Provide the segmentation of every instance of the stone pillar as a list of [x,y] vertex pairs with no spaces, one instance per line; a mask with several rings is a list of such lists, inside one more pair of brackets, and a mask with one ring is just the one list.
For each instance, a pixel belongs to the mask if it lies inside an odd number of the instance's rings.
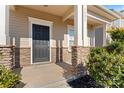
[[88,55],[90,52],[90,47],[77,46],[73,46],[72,49],[72,62],[73,70],[73,74],[80,76],[85,75],[87,73],[86,69],[85,65],[86,67],[86,63]]
[[88,45],[87,30],[87,6],[85,5],[81,6],[83,5],[77,5],[79,6],[75,6],[75,16],[74,14],[75,18],[75,36],[74,41],[75,43],[73,47],[72,48],[72,73],[77,76],[81,76],[86,74],[86,71],[85,62],[87,59],[87,55],[89,54],[89,50],[91,50],[87,47]]
[[4,65],[6,67],[10,69],[14,67],[14,66],[15,54],[14,56],[15,52],[15,47],[13,46],[0,46],[0,65]]

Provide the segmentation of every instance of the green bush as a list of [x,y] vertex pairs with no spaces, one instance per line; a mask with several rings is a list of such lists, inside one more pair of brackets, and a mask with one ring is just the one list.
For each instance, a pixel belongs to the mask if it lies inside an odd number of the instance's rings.
[[89,56],[89,60],[87,64],[88,70],[91,76],[95,79],[97,83],[105,87],[124,87],[124,57],[120,55],[115,55],[111,53],[110,55],[109,51],[108,53],[105,48],[94,48],[96,49],[91,49],[91,52]]
[[17,82],[19,82],[20,78],[21,79],[19,75],[17,75],[10,70],[6,68],[4,67],[6,66],[0,65],[0,88],[9,88],[14,87]]
[[112,42],[110,44],[103,48],[95,48],[91,49],[91,51],[89,55],[89,59],[87,63],[88,70],[90,75],[95,79],[97,83],[105,87],[109,87],[122,88],[124,87],[124,28],[112,28],[107,31],[110,33],[112,40]]
[[117,41],[124,42],[124,28],[112,28],[108,30],[108,34],[109,32],[113,41]]
[[124,55],[124,43],[122,42],[117,41],[113,41],[112,43],[111,41],[111,45],[110,43],[107,47],[106,45],[106,50],[110,53],[116,54],[120,54]]

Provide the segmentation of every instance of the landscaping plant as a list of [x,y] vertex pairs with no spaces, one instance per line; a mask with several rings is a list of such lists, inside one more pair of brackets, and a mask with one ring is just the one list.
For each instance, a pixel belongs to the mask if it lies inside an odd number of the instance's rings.
[[107,52],[112,53],[116,55],[119,54],[124,55],[124,42],[114,41],[112,41],[111,44],[110,44],[107,46],[106,47]]
[[19,81],[21,79],[20,76],[12,72],[13,71],[4,67],[6,66],[0,65],[0,88],[10,88],[15,86]]
[[111,35],[112,40],[115,41],[124,42],[124,28],[110,28],[110,30],[109,28],[107,32]]
[[111,33],[110,34],[113,41],[110,44],[105,47],[99,48],[95,48],[91,49],[91,51],[89,55],[89,59],[87,63],[88,70],[90,75],[96,80],[97,84],[99,84],[105,87],[114,88],[123,88],[124,86],[124,29],[120,28],[113,28],[107,32]]

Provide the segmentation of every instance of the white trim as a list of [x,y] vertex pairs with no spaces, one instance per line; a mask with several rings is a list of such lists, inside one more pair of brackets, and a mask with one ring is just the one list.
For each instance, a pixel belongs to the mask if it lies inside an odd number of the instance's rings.
[[82,25],[83,27],[82,19],[83,21],[82,8],[83,10],[82,5],[76,5],[78,6],[74,6],[74,24],[75,28],[74,26],[75,30],[74,43],[75,46],[82,46],[83,45],[82,38],[83,38],[82,35],[83,37],[82,32],[83,28]]
[[67,25],[67,39],[68,51],[71,52],[71,50],[69,44],[69,30],[72,29],[74,30],[74,26],[70,25]]
[[116,18],[120,18],[120,16],[114,12],[110,10],[109,9],[104,7],[105,6],[98,5],[94,5],[97,7],[101,9],[103,10],[101,11],[105,11],[105,12],[110,14],[111,15]]
[[[89,43],[88,38],[88,32],[87,28],[88,30],[87,23],[87,5],[83,5],[82,10],[83,10],[82,15],[82,28],[81,35],[82,33],[83,46],[86,47],[88,46],[89,47],[88,41]],[[80,33],[79,36],[80,38]]]
[[97,17],[92,15],[88,13],[87,16],[95,19],[108,24],[112,24],[111,23],[107,21]]
[[10,45],[10,41],[9,28],[9,19],[10,13],[9,9],[10,9],[9,5],[6,5],[6,20],[5,18],[6,22],[5,28],[6,32],[6,45]]
[[62,18],[63,22],[67,20],[69,18],[74,15],[74,11],[73,7],[70,7],[65,13]]
[[106,24],[103,24],[103,46],[106,46]]
[[39,24],[47,26],[51,26],[53,23],[53,22],[41,19],[30,17],[29,16],[29,21],[32,23]]
[[70,17],[74,15],[74,12],[70,13],[69,15],[65,16],[64,16],[62,20],[63,20],[63,22],[70,18]]
[[[29,37],[30,37],[30,40],[29,40],[30,43],[29,43],[31,47],[31,64],[38,64],[38,63],[33,63],[33,58],[32,58],[33,51],[32,51],[32,43],[34,43],[32,42],[32,24],[34,23],[34,24],[44,25],[44,26],[49,26],[50,27],[50,62],[51,62],[52,28],[53,27],[53,22],[50,21],[42,20],[42,19],[32,18],[32,17],[27,18],[29,19]],[[46,63],[46,62],[42,62],[42,63]],[[41,63],[40,61],[39,63]],[[48,63],[48,62],[47,62]]]
[[0,22],[1,20],[0,25],[0,44],[3,45],[9,45],[10,41],[8,40],[10,40],[9,35],[9,6],[5,5],[0,5],[0,14],[1,12],[0,17]]

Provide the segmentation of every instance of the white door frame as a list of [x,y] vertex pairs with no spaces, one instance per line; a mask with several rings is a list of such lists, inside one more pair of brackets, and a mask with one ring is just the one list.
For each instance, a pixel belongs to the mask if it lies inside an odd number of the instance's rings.
[[50,36],[49,34],[50,40],[50,60],[49,60],[51,63],[51,52],[52,38],[52,32],[53,22],[44,20],[31,17],[27,18],[29,19],[29,36],[30,40],[28,41],[31,43],[29,43],[31,47],[31,64],[35,64],[44,63],[49,63],[47,62],[43,62],[33,63],[33,56],[32,58],[33,54],[33,45],[32,42],[33,44],[32,35],[32,24],[36,24],[40,25],[49,26],[50,28]]

